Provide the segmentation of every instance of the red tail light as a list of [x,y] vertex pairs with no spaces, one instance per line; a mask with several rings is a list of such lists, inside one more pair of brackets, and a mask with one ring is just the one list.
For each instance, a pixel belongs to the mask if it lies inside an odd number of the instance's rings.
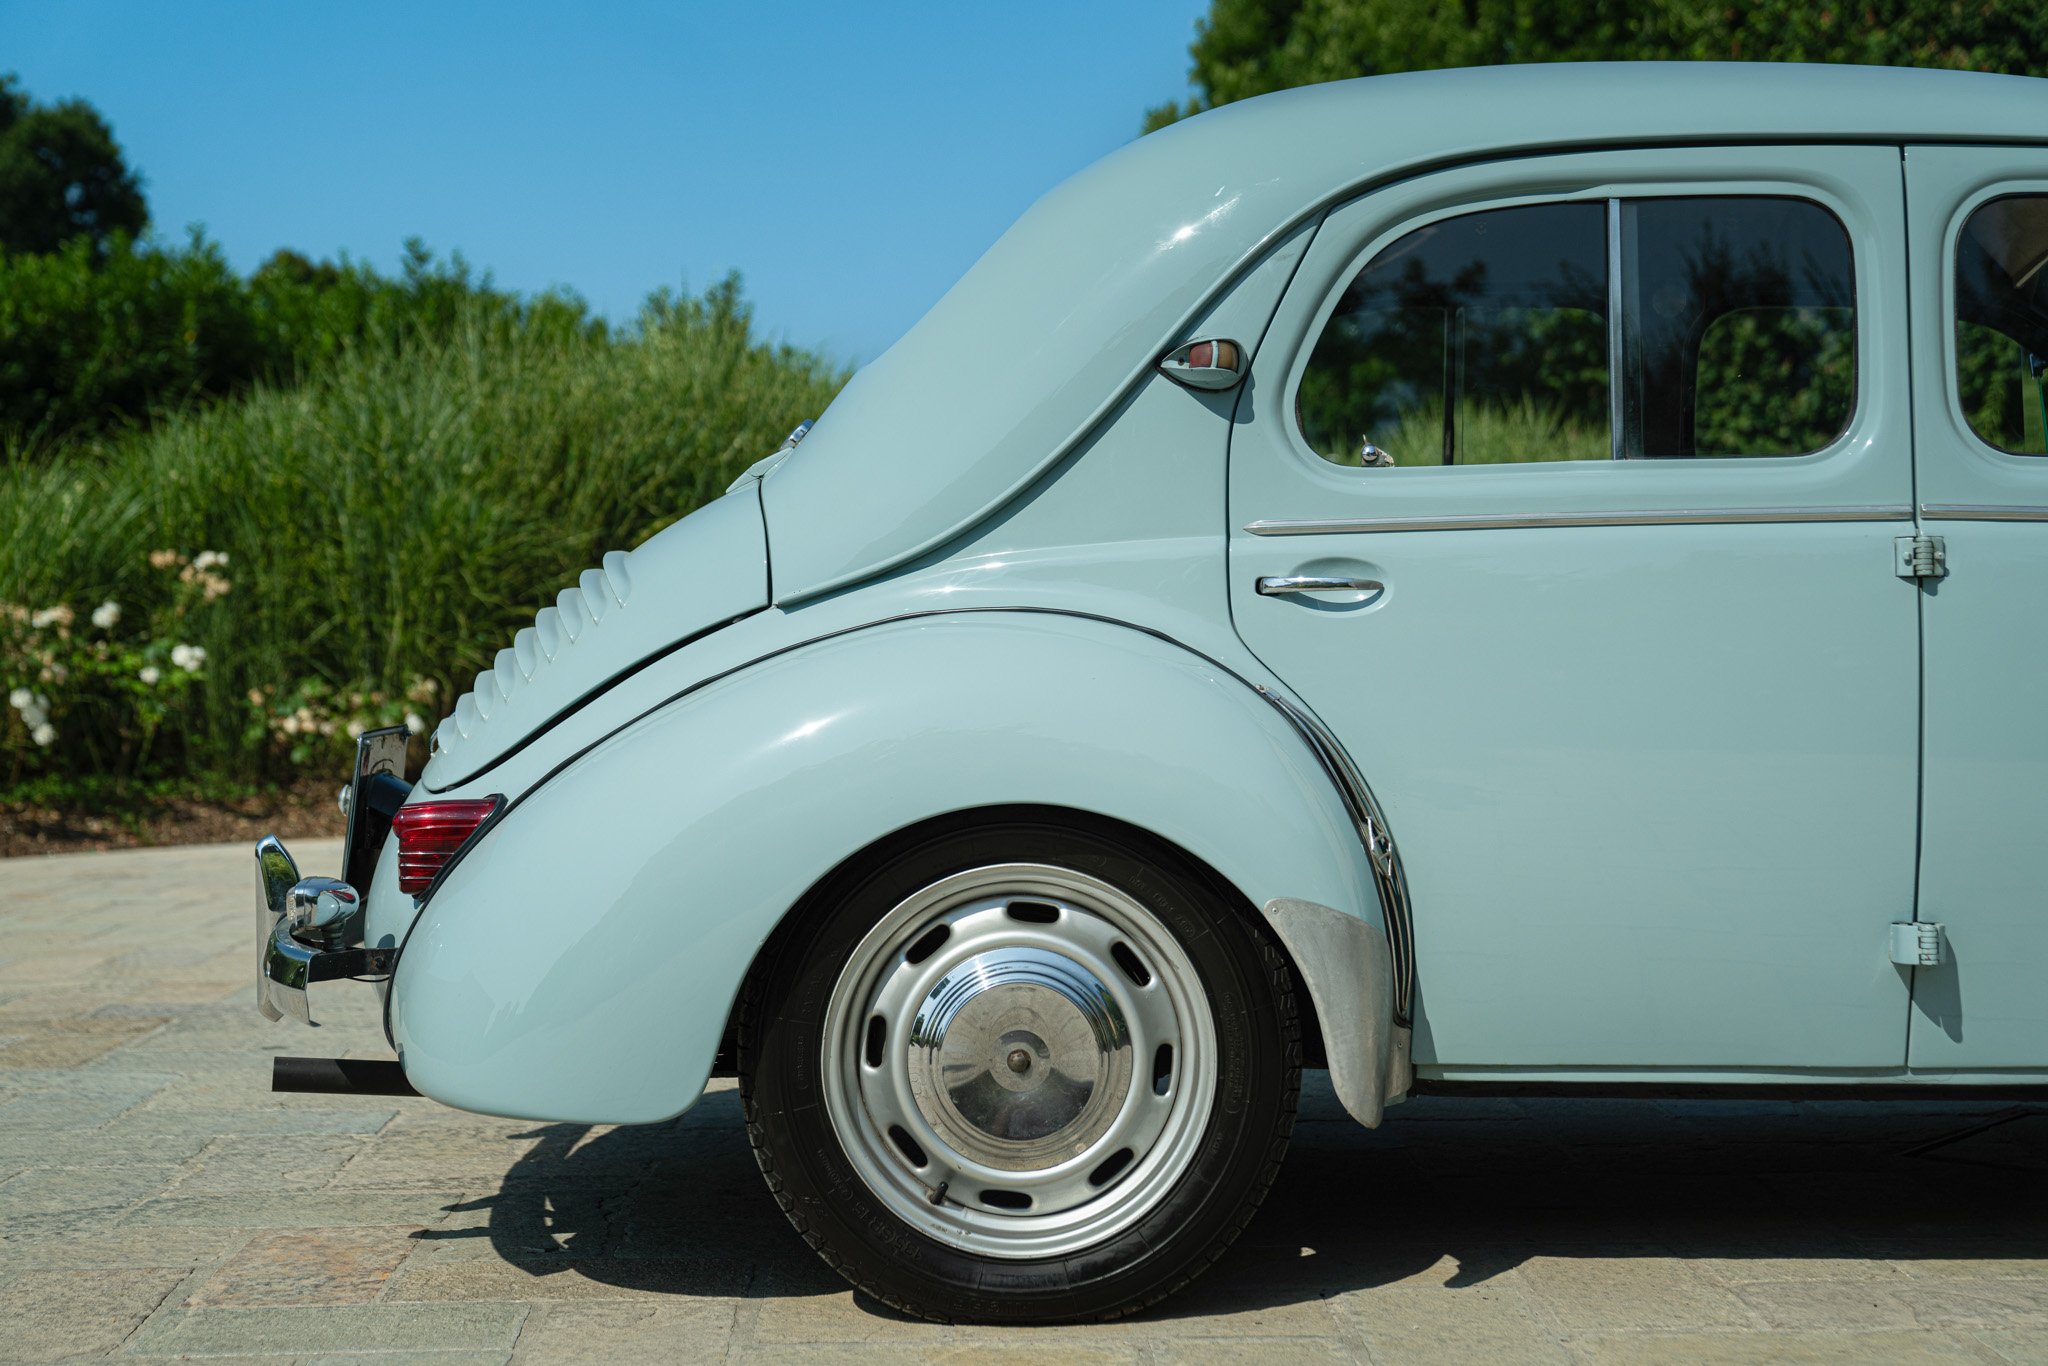
[[412,803],[403,807],[392,817],[392,829],[398,840],[398,874],[400,891],[416,895],[423,892],[480,825],[502,804],[502,797],[494,796],[483,799]]

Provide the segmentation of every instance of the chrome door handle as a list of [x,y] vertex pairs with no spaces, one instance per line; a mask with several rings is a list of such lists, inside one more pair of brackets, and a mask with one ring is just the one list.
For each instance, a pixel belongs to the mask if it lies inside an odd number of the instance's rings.
[[1371,593],[1383,592],[1386,586],[1380,581],[1362,578],[1309,575],[1265,576],[1257,578],[1255,586],[1258,594],[1264,596],[1332,591],[1361,591]]

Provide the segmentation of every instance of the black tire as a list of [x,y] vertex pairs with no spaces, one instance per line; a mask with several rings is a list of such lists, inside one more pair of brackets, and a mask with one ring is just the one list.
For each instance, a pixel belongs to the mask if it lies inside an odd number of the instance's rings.
[[[1289,965],[1250,911],[1172,847],[1128,829],[1020,807],[937,823],[844,870],[800,908],[750,973],[739,1014],[738,1069],[749,1140],[775,1199],[805,1240],[853,1285],[907,1313],[933,1320],[1020,1323],[1109,1320],[1136,1312],[1174,1293],[1220,1257],[1249,1221],[1277,1174],[1293,1127],[1300,1082],[1300,1028]],[[903,899],[949,875],[1004,863],[1034,863],[1070,869],[1111,885],[1141,904],[1170,932],[1196,971],[1214,1017],[1216,1084],[1205,1127],[1169,1191],[1125,1229],[1061,1255],[1034,1258],[978,1256],[906,1223],[863,1179],[833,1126],[821,1089],[827,1005],[856,945]]]

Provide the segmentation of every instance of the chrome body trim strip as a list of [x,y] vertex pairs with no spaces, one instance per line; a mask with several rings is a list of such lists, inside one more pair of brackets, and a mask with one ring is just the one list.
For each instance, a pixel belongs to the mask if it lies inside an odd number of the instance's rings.
[[1932,504],[1922,503],[1920,510],[1922,518],[1934,520],[1962,520],[2036,522],[2048,521],[2048,506],[1985,504]]
[[1393,1024],[1403,1031],[1410,1026],[1415,973],[1410,899],[1398,853],[1379,804],[1346,752],[1324,725],[1295,701],[1262,685],[1254,685],[1260,695],[1282,713],[1307,743],[1338,790],[1367,854],[1385,911],[1387,941],[1392,958]]
[[[1914,512],[1910,504],[1791,507],[1728,508],[1520,514],[1469,514],[1435,517],[1345,518],[1292,520],[1262,519],[1247,523],[1243,530],[1252,535],[1277,536],[1329,534],[1369,534],[1402,532],[1616,526],[1911,521]],[[2044,519],[2048,519],[2048,509],[2037,509]]]

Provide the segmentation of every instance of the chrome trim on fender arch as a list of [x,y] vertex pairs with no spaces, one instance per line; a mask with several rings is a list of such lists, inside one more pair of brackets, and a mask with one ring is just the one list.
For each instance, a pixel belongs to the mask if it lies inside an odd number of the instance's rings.
[[1401,517],[1358,519],[1262,519],[1248,523],[1243,530],[1252,535],[1267,536],[1575,527],[1828,522],[1909,521],[1914,513],[1910,505],[1852,505],[1844,506],[1733,508],[1518,514],[1469,514],[1434,517]]
[[1922,503],[1920,510],[1922,518],[1934,520],[1962,520],[2036,522],[2048,521],[2048,506],[1981,504],[1938,504]]
[[[1342,747],[1322,723],[1294,701],[1262,685],[1253,684],[1257,692],[1285,716],[1318,759],[1340,794],[1369,858],[1385,914],[1385,932],[1391,956],[1392,1024],[1403,1034],[1410,1027],[1414,980],[1412,917],[1409,895],[1398,853],[1377,800]],[[1400,1062],[1405,1072],[1405,1049]]]

